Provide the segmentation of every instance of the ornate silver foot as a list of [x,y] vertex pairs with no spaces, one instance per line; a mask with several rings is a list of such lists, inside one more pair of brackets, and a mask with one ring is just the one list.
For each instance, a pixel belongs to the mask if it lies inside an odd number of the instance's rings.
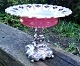
[[28,56],[28,58],[32,61],[30,62],[39,61],[40,59],[44,60],[48,57],[49,58],[53,58],[54,57],[53,52],[49,47],[48,48],[46,44],[40,44],[36,46],[32,45],[27,45],[25,46],[26,52],[26,53]]

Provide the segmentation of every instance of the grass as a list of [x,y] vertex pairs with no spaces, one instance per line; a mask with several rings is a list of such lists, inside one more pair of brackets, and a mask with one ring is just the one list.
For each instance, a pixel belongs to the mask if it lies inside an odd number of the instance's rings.
[[74,22],[68,22],[64,20],[62,21],[63,20],[59,20],[58,24],[55,26],[44,30],[47,30],[44,32],[49,33],[49,31],[51,35],[53,32],[56,32],[59,39],[59,36],[64,37],[69,37],[74,39],[78,41],[80,41],[80,25],[79,25]]

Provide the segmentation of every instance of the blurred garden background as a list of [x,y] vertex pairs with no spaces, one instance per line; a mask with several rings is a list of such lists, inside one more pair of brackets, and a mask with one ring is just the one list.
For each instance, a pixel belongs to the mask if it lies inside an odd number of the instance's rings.
[[23,31],[28,33],[32,35],[34,34],[33,32],[35,31],[31,28],[26,27],[21,24],[20,25],[19,18],[20,17],[16,17],[9,14],[5,13],[5,9],[10,6],[21,4],[31,4],[35,3],[44,4],[49,4],[63,6],[71,9],[73,12],[71,15],[63,18],[59,18],[59,21],[57,25],[53,27],[48,28],[43,30],[43,32],[46,38],[46,41],[50,43],[59,48],[61,48],[65,50],[66,51],[70,52],[75,55],[80,56],[80,0],[0,0],[0,22],[8,25]]

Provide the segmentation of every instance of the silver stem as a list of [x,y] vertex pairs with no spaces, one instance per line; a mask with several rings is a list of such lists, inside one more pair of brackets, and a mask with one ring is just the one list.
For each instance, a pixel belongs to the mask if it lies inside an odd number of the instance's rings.
[[33,44],[26,45],[25,47],[26,53],[28,56],[28,58],[32,61],[30,62],[39,61],[40,59],[44,60],[47,58],[45,57],[51,58],[52,57],[53,58],[54,57],[53,52],[47,45],[44,41],[44,37],[42,33],[42,28],[37,28],[35,29],[34,42],[32,42]]
[[35,30],[34,41],[37,43],[35,44],[39,44],[43,42],[44,40],[44,35],[42,33],[42,28],[36,28]]

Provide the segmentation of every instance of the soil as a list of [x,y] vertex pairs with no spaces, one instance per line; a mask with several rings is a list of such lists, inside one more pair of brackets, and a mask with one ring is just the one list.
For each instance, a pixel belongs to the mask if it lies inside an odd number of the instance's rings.
[[[71,38],[69,37],[60,36],[60,34],[58,36],[57,33],[54,32],[52,35],[49,35],[49,43],[52,44],[55,46],[55,43],[58,44],[60,46],[60,48],[65,49],[65,48],[71,49],[71,51],[75,50],[75,52],[71,52],[73,54],[78,56],[80,56],[80,41],[77,41],[77,39]],[[73,48],[69,48],[69,44],[71,44],[71,43],[75,43],[75,46]],[[70,52],[70,51],[69,52]]]
[[59,45],[65,48],[67,48],[70,42],[71,43],[75,43],[79,48],[80,46],[80,42],[72,38],[68,37],[57,36],[54,32],[53,35],[52,34],[49,38],[51,39],[49,39],[52,44],[56,43],[61,44]]

